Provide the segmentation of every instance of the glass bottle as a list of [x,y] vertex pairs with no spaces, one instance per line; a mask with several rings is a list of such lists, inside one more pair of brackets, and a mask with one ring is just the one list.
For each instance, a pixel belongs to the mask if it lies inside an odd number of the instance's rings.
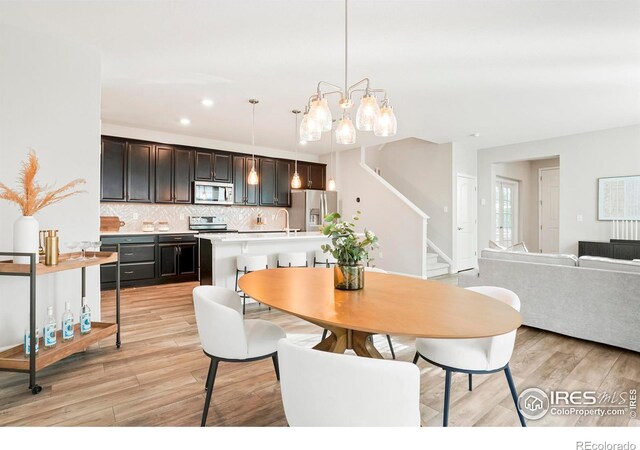
[[82,335],[90,333],[91,329],[91,312],[90,308],[87,303],[85,297],[83,297],[82,302],[82,308],[80,316],[80,331]]
[[56,321],[53,312],[53,307],[49,306],[47,310],[47,317],[44,324],[43,329],[44,349],[51,349],[55,347],[57,342],[56,327]]
[[[24,346],[25,356],[27,359],[30,355],[30,350],[31,346],[30,339],[30,331],[28,327],[26,330],[25,328],[25,339]],[[39,348],[39,329],[36,328],[35,337],[35,353],[38,354]]]
[[74,336],[74,319],[73,314],[70,307],[70,302],[65,302],[65,311],[61,318],[62,334],[62,341],[65,342],[73,340]]

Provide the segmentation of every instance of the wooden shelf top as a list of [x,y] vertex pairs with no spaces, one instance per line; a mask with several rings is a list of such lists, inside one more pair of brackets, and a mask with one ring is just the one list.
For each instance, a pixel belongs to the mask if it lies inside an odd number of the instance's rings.
[[[44,258],[40,257],[40,261],[36,266],[36,274],[39,275],[52,273],[105,264],[117,262],[118,256],[116,252],[86,252],[87,259],[83,260],[73,259],[81,256],[79,252],[59,254],[59,264],[52,266],[48,266],[44,264]],[[29,264],[15,264],[10,260],[0,261],[0,274],[28,274],[30,270]],[[96,258],[92,258],[95,254]]]
[[[113,323],[99,322],[92,322],[92,329],[90,333],[85,335],[80,334],[80,328],[79,324],[75,324],[75,335],[73,340],[68,342],[62,342],[61,330],[58,330],[57,335],[58,341],[55,348],[44,350],[43,345],[42,338],[40,338],[39,352],[36,356],[36,370],[38,371],[58,361],[71,355],[82,351],[91,345],[116,333],[117,331],[117,324]],[[18,345],[0,353],[0,369],[12,370],[22,372],[29,372],[29,358],[25,357],[23,344]]]

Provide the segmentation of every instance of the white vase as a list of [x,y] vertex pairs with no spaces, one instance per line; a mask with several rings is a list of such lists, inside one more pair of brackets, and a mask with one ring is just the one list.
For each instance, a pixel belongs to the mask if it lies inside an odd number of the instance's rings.
[[[13,230],[13,252],[20,253],[34,253],[38,254],[39,248],[39,222],[32,216],[22,216],[14,223]],[[14,257],[14,262],[20,264],[30,264],[30,258],[24,256]]]

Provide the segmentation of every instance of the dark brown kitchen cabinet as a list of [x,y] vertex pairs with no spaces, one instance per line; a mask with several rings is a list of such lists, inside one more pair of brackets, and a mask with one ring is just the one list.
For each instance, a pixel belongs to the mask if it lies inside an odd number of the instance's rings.
[[[253,165],[253,160],[251,156],[239,156],[233,155],[232,160],[234,192],[234,204],[241,205],[256,206],[258,203],[258,185],[249,185],[247,182],[250,171]],[[256,158],[255,163],[257,171],[259,168],[259,160]]]
[[127,201],[134,202],[152,203],[154,200],[154,163],[155,158],[154,149],[154,145],[143,143],[129,143],[127,147]]
[[262,206],[276,206],[276,161],[272,159],[260,158],[259,177],[259,204]]
[[281,160],[276,160],[276,206],[280,206],[287,207],[291,205],[291,179],[292,175],[290,166],[291,166],[289,162]]
[[192,182],[193,178],[192,165],[192,156],[193,152],[190,150],[175,148],[174,151],[174,165],[173,169],[174,179],[174,203],[186,203],[190,204],[192,200]]
[[156,148],[155,193],[155,203],[191,203],[191,151],[167,146],[158,145]]
[[224,153],[214,153],[214,166],[213,181],[218,182],[225,182],[230,183],[232,180],[231,159],[231,155]]
[[308,175],[307,188],[310,189],[325,190],[325,183],[326,177],[325,175],[326,165],[322,164],[310,164],[308,170]]
[[170,244],[160,244],[159,249],[159,272],[158,274],[160,278],[169,277],[175,277],[187,275],[194,275],[197,269],[196,256],[196,243]]
[[[309,164],[307,163],[298,161],[297,164],[297,169],[301,182],[301,188],[299,189],[308,189],[308,183],[309,177],[308,179],[309,171]],[[294,169],[292,170],[295,170],[295,161],[294,164]]]
[[213,153],[209,151],[200,151],[196,150],[194,153],[195,163],[195,172],[194,179],[200,181],[213,181],[214,162]]
[[208,151],[204,151],[195,150],[195,180],[202,181],[231,182],[232,178],[231,159],[231,155],[227,153]]
[[265,206],[290,206],[290,163],[286,161],[262,158],[260,160],[260,170],[259,174],[260,184],[260,205]]
[[126,142],[122,140],[103,138],[101,148],[101,201],[126,201],[126,167],[127,155]]

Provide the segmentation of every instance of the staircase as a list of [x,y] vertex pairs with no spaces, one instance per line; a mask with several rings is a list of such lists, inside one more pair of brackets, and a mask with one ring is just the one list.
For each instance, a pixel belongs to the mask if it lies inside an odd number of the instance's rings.
[[447,262],[442,261],[439,257],[438,254],[427,250],[427,277],[430,278],[448,274],[450,266]]

